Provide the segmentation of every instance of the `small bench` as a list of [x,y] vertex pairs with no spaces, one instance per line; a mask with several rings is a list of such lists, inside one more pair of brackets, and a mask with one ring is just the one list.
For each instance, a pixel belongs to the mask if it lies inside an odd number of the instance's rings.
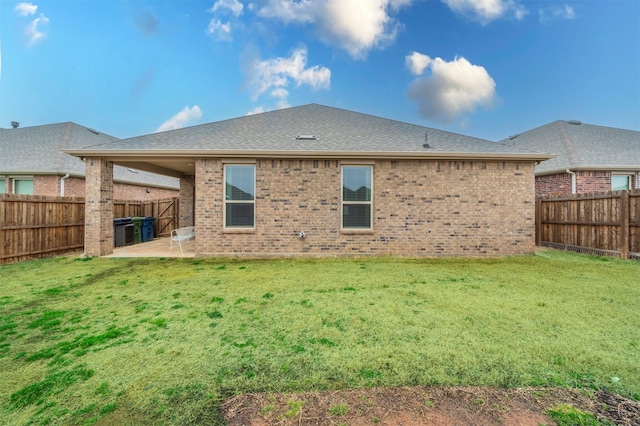
[[171,231],[170,242],[170,253],[173,248],[173,244],[176,243],[180,249],[181,257],[183,254],[182,243],[191,240],[195,238],[195,227],[193,226],[186,227],[175,229]]

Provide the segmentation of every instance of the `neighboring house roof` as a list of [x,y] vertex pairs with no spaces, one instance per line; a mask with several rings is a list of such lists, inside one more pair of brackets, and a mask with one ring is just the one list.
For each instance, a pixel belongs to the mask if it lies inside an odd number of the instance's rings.
[[[85,164],[81,159],[68,154],[62,151],[69,149],[78,149],[85,146],[118,141],[115,137],[70,122],[11,129],[0,129],[0,175],[63,175],[68,174],[78,177],[85,177]],[[114,166],[114,182],[175,189],[179,189],[179,181],[173,178],[138,170],[129,169],[125,167]]]
[[95,145],[79,150],[66,150],[74,155],[104,157],[121,164],[126,163],[134,167],[180,174],[193,174],[195,158],[217,157],[286,158],[375,158],[398,159],[402,158],[421,159],[501,159],[544,160],[551,156],[516,147],[426,127],[317,104],[309,104],[169,131]]
[[558,156],[543,162],[536,166],[536,175],[547,174],[562,172],[567,169],[576,170],[597,170],[626,171],[640,170],[640,132],[638,131],[607,127],[582,123],[578,121],[567,121],[559,120],[500,141],[502,143],[538,151],[554,153]]

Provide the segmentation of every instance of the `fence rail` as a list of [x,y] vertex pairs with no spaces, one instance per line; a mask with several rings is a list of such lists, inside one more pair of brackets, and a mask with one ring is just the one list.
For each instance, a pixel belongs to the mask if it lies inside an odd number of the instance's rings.
[[[84,240],[85,199],[77,197],[58,197],[0,194],[0,264],[4,264],[37,258],[52,256],[69,252],[83,250]],[[114,217],[155,217],[154,235],[165,236],[178,226],[179,202],[177,198],[163,200],[135,202],[131,201],[114,201]]]
[[617,255],[624,259],[634,258],[640,260],[640,190],[587,194],[578,194],[570,196],[542,197],[536,199],[536,245],[547,246],[603,255]]

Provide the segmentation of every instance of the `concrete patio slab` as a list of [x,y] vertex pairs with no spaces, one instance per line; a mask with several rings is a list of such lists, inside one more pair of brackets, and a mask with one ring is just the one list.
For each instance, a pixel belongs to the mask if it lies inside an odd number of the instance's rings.
[[193,240],[182,244],[184,256],[181,256],[179,247],[174,242],[172,251],[170,248],[170,238],[158,238],[151,241],[132,245],[114,248],[114,252],[104,257],[188,257],[193,257],[195,256]]

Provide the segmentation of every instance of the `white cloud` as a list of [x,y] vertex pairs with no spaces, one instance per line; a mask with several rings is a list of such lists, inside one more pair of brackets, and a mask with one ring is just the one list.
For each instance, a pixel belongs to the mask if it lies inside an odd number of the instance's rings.
[[265,112],[265,110],[263,106],[257,106],[251,110],[246,114],[247,116],[251,115],[258,114]]
[[155,132],[161,132],[181,128],[185,126],[192,121],[200,119],[202,115],[202,112],[199,106],[195,105],[193,107],[185,106],[183,109],[161,125]]
[[347,51],[353,58],[362,59],[366,56],[367,52],[374,47],[383,47],[395,40],[400,24],[390,15],[400,8],[411,4],[414,0],[267,0],[266,4],[257,11],[260,16],[278,19],[286,23],[313,24],[318,33],[320,39],[327,44],[335,45]]
[[[219,19],[223,15],[232,15],[236,18],[243,14],[244,5],[237,0],[217,0],[211,8],[206,11],[212,13],[213,17],[210,21],[206,30],[205,33],[220,41],[232,41],[232,21],[228,20],[225,24]],[[236,21],[234,20],[234,26]]]
[[513,0],[442,0],[454,12],[478,21],[484,25],[503,17],[508,13],[512,12],[516,19],[523,19],[528,12],[524,6],[518,4]]
[[415,51],[405,57],[405,61],[407,66],[410,70],[413,75],[422,75],[424,71],[427,67],[431,61],[430,57],[421,53]]
[[40,26],[47,24],[50,20],[46,17],[42,14],[37,18],[36,18],[29,24],[25,28],[24,33],[30,46],[42,40],[46,37],[45,33],[41,31]]
[[209,11],[209,12],[213,13],[220,12],[228,12],[232,13],[235,17],[242,15],[244,6],[243,4],[236,0],[217,0]]
[[248,85],[252,92],[252,97],[255,101],[263,94],[269,92],[271,96],[277,99],[279,107],[288,106],[287,99],[289,92],[287,88],[291,83],[297,88],[304,85],[316,89],[329,89],[331,72],[328,68],[319,65],[307,67],[307,51],[305,47],[294,49],[290,57],[282,57],[266,60],[255,59],[250,63],[248,71],[249,75]]
[[232,41],[232,31],[230,22],[222,23],[219,19],[213,18],[210,22],[207,29],[205,31],[206,34],[211,36],[215,39],[221,41]]
[[539,9],[539,19],[542,24],[546,23],[554,19],[560,19],[571,20],[575,18],[575,11],[572,6],[566,5],[558,6],[541,9]]
[[17,4],[13,10],[20,16],[27,16],[35,14],[38,8],[38,6],[31,3],[22,2]]
[[484,67],[472,64],[463,57],[456,57],[452,62],[447,62],[440,58],[431,59],[427,56],[428,64],[423,71],[429,68],[430,74],[416,79],[409,84],[408,97],[418,104],[421,115],[425,118],[446,122],[466,112],[474,111],[477,107],[490,106],[494,103],[497,97],[495,89],[495,83]]

